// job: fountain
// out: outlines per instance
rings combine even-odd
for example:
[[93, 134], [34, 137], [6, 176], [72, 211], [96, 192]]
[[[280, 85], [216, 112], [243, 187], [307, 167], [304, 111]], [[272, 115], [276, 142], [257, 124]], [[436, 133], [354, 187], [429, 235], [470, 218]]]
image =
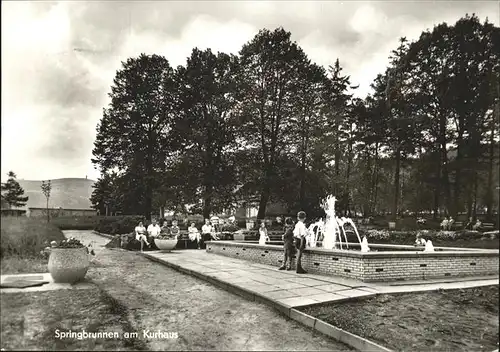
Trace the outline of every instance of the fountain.
[[315, 247], [319, 237], [322, 237], [322, 247], [326, 249], [335, 249], [338, 240], [339, 248], [343, 250], [342, 239], [343, 234], [346, 249], [349, 249], [346, 233], [344, 226], [348, 224], [352, 226], [361, 246], [362, 242], [359, 233], [352, 219], [343, 217], [340, 218], [336, 216], [335, 207], [336, 200], [335, 196], [329, 195], [322, 204], [322, 207], [326, 214], [326, 221], [321, 220], [314, 223], [309, 226], [306, 242], [309, 247]]
[[[350, 218], [337, 217], [335, 211], [336, 198], [330, 195], [321, 203], [327, 217], [314, 222], [307, 228], [306, 241], [307, 249], [303, 252], [302, 264], [307, 271], [319, 274], [348, 277], [367, 282], [402, 280], [415, 280], [448, 277], [498, 275], [499, 250], [440, 247], [434, 248], [431, 240], [425, 241], [419, 232], [414, 245], [385, 244], [369, 243], [366, 236], [361, 240], [357, 227]], [[207, 252], [273, 266], [283, 266], [283, 244], [268, 244], [264, 246], [248, 241], [211, 241], [207, 246]], [[349, 250], [345, 226], [350, 225], [356, 234], [361, 251], [357, 249], [358, 243], [350, 243], [351, 247], [356, 247]]]

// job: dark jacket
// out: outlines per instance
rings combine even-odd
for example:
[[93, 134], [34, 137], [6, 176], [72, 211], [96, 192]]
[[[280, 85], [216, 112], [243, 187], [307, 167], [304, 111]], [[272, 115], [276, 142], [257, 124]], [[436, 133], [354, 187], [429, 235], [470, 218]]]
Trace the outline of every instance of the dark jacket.
[[286, 225], [284, 229], [285, 230], [284, 239], [284, 246], [293, 246], [294, 242], [293, 229], [294, 229], [293, 225]]

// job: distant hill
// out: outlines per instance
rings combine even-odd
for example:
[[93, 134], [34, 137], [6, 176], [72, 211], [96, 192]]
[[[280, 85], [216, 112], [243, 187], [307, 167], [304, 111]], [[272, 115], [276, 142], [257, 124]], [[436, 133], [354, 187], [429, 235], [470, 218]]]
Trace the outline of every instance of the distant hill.
[[[61, 207], [67, 209], [87, 209], [91, 208], [90, 196], [92, 195], [94, 181], [89, 179], [81, 178], [64, 178], [51, 180], [52, 188], [48, 207], [55, 208]], [[42, 192], [41, 187], [42, 181], [26, 180], [18, 180], [19, 184], [25, 190], [25, 195], [29, 197], [28, 203], [23, 209], [30, 207], [46, 207], [46, 199]]]

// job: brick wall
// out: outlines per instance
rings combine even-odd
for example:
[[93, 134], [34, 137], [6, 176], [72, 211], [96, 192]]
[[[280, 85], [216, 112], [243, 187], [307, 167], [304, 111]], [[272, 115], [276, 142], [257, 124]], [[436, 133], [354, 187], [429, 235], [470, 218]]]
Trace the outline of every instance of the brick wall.
[[[499, 274], [499, 250], [473, 250], [469, 249], [462, 251], [442, 251], [427, 253], [421, 251], [377, 252], [362, 253], [358, 251], [334, 251], [317, 248], [305, 250], [302, 260], [304, 269], [312, 273], [348, 277], [366, 281], [416, 280], [445, 277], [472, 276]], [[283, 257], [283, 249], [279, 246], [253, 244], [224, 241], [219, 241], [208, 244], [207, 251], [213, 253], [278, 267], [282, 265]]]

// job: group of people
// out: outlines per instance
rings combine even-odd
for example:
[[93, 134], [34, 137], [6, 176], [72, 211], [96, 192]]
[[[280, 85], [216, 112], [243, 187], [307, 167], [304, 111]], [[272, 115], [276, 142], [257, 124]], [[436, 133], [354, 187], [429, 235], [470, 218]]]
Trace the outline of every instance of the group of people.
[[[283, 239], [284, 245], [284, 260], [282, 265], [278, 270], [291, 270], [293, 257], [298, 250], [296, 269], [296, 273], [306, 273], [301, 264], [302, 257], [306, 244], [307, 229], [305, 224], [306, 214], [303, 210], [297, 213], [297, 221], [294, 225], [292, 218], [285, 218]], [[166, 220], [161, 227], [154, 218], [151, 224], [146, 228], [141, 221], [135, 228], [135, 239], [141, 243], [141, 252], [145, 245], [150, 248], [155, 249], [154, 239], [161, 235], [169, 235], [173, 238], [177, 238], [180, 234], [180, 229], [176, 220], [172, 220], [172, 225], [169, 227]], [[188, 236], [191, 241], [197, 243], [198, 249], [204, 248], [205, 242], [219, 239], [217, 235], [216, 228], [209, 219], [206, 219], [204, 224], [201, 229], [201, 234], [193, 222], [188, 228]], [[269, 239], [268, 232], [264, 222], [262, 222], [259, 229], [259, 244], [264, 245]]]
[[[157, 223], [156, 219], [153, 219], [151, 224], [146, 228], [141, 220], [135, 228], [135, 239], [141, 243], [141, 252], [145, 245], [152, 249], [156, 249], [154, 243], [154, 239], [161, 235], [168, 235], [169, 237], [177, 239], [180, 234], [180, 230], [177, 220], [172, 220], [170, 228], [167, 221], [164, 221], [162, 227]], [[201, 235], [194, 222], [188, 228], [188, 237], [192, 242], [196, 242], [198, 249], [204, 248], [206, 241], [219, 239], [216, 230], [217, 230], [216, 226], [211, 223], [209, 219], [206, 219], [204, 224], [201, 229]]]
[[[472, 230], [476, 230], [474, 231], [480, 230], [480, 229], [482, 225], [481, 221], [477, 218], [475, 223], [472, 217], [469, 217], [469, 219], [465, 227], [465, 229]], [[455, 222], [453, 218], [451, 217], [446, 217], [446, 218], [442, 220], [440, 226], [442, 230], [452, 230], [453, 226]]]
[[[295, 225], [292, 218], [285, 218], [284, 233], [282, 237], [284, 244], [284, 257], [283, 264], [278, 270], [292, 270], [292, 260], [297, 250], [298, 252], [296, 268], [296, 273], [306, 273], [306, 271], [302, 268], [301, 261], [304, 250], [306, 246], [307, 229], [305, 224], [306, 214], [304, 211], [300, 211], [297, 215], [297, 222]], [[264, 245], [270, 240], [266, 226], [264, 222], [262, 222], [259, 228], [259, 244]]]

